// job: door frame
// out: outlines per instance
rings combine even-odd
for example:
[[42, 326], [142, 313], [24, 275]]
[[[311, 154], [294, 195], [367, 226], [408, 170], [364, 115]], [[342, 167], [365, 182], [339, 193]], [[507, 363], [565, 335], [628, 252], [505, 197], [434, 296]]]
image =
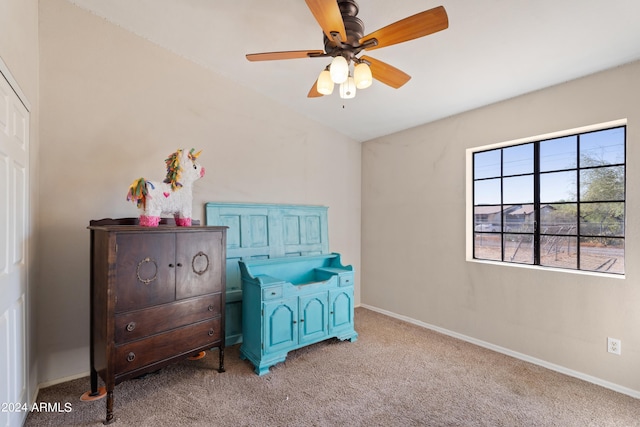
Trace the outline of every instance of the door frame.
[[0, 74], [2, 74], [18, 97], [21, 102], [30, 114], [32, 111], [32, 107], [28, 99], [11, 73], [9, 68], [0, 55]]
[[[24, 268], [24, 303], [22, 317], [22, 336], [16, 337], [16, 342], [23, 342], [23, 350], [22, 359], [18, 363], [22, 365], [22, 372], [14, 374], [21, 376], [24, 383], [22, 402], [11, 402], [15, 404], [23, 404], [29, 407], [35, 399], [38, 388], [35, 384], [35, 390], [32, 390], [31, 365], [31, 359], [33, 339], [30, 332], [32, 327], [32, 312], [31, 308], [33, 304], [30, 288], [31, 264], [31, 254], [32, 246], [29, 239], [25, 238], [23, 244]], [[33, 235], [32, 214], [31, 151], [32, 140], [31, 121], [32, 105], [13, 76], [4, 60], [0, 56], [0, 79], [5, 80], [26, 111], [27, 126], [25, 144], [26, 157], [25, 162], [25, 205], [24, 218], [25, 236]], [[29, 411], [20, 410], [7, 413], [9, 425], [16, 423], [23, 424]], [[6, 367], [11, 367], [12, 363], [8, 363]]]

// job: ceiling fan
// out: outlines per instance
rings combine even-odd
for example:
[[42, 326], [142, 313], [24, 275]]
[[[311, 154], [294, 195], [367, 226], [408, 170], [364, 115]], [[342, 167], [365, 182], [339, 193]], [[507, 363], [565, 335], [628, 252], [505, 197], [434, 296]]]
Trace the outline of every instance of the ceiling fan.
[[[393, 23], [365, 36], [363, 23], [357, 16], [359, 8], [355, 0], [304, 0], [323, 31], [324, 50], [307, 50], [270, 52], [247, 54], [246, 58], [250, 61], [258, 61], [326, 57], [333, 57], [332, 62], [320, 74], [307, 96], [311, 98], [332, 94], [334, 84], [340, 84], [340, 97], [345, 98], [354, 98], [356, 89], [363, 89], [371, 85], [373, 78], [394, 88], [399, 88], [409, 81], [410, 76], [397, 68], [366, 55], [358, 56], [363, 50], [371, 50], [389, 46], [422, 37], [448, 28], [448, 16], [443, 6], [438, 7], [421, 12]], [[353, 62], [353, 74], [349, 66]]]

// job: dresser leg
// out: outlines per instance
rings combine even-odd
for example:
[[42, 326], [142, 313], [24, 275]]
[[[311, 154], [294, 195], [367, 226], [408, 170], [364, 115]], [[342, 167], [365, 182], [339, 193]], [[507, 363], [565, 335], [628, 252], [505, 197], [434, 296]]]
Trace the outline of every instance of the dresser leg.
[[113, 390], [111, 390], [107, 392], [106, 408], [106, 420], [102, 423], [106, 425], [112, 423], [116, 420], [114, 419], [113, 406]]
[[224, 363], [224, 347], [220, 347], [219, 350], [219, 367], [218, 372], [223, 373], [221, 372], [225, 372]]
[[97, 371], [92, 367], [91, 366], [90, 377], [90, 383], [91, 389], [90, 396], [96, 396], [99, 394], [98, 387], [98, 380]]

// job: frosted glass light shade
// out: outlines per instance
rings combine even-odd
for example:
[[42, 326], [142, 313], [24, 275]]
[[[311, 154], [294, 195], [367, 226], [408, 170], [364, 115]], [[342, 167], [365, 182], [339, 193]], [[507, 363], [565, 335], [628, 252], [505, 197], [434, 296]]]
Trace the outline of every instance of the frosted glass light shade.
[[316, 88], [319, 93], [323, 95], [328, 95], [332, 94], [334, 87], [334, 83], [331, 78], [329, 70], [323, 70], [320, 74], [317, 81], [317, 86]]
[[330, 67], [330, 74], [332, 79], [334, 83], [340, 84], [346, 81], [349, 75], [349, 66], [347, 61], [344, 57], [340, 56], [336, 56], [332, 61]]
[[350, 99], [355, 97], [356, 93], [356, 89], [355, 82], [353, 77], [348, 77], [348, 78], [345, 82], [340, 85], [340, 97], [344, 99]]
[[370, 68], [366, 63], [363, 62], [356, 65], [354, 69], [354, 76], [355, 84], [358, 89], [364, 89], [369, 87], [372, 83], [372, 74]]

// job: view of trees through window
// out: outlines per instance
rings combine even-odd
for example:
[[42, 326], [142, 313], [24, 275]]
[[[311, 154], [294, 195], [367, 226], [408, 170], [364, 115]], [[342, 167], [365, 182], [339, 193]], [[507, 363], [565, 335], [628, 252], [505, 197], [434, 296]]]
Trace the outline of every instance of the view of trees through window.
[[476, 152], [473, 155], [474, 258], [481, 259], [620, 274], [624, 274], [625, 200], [625, 160], [626, 126], [612, 128]]

